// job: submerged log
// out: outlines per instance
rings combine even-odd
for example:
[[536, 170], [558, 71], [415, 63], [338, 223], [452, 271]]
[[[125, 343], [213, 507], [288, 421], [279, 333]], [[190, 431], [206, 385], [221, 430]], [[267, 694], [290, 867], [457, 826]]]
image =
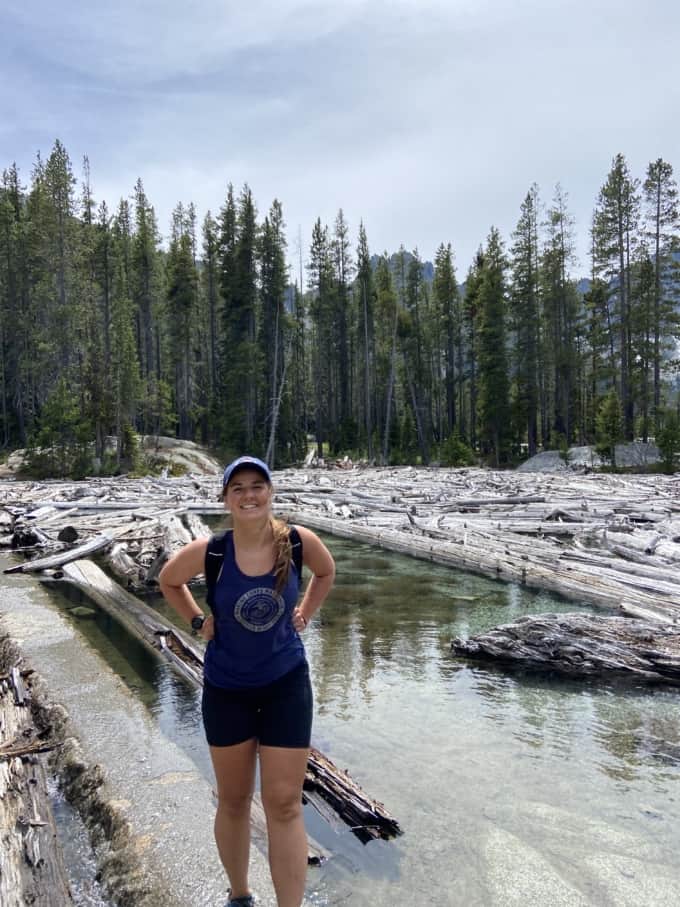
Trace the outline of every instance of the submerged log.
[[[203, 657], [199, 649], [178, 630], [168, 626], [154, 610], [123, 589], [90, 560], [80, 560], [63, 566], [62, 579], [80, 590], [118, 620], [131, 632], [195, 686], [203, 685]], [[305, 796], [323, 814], [328, 813], [326, 803], [362, 842], [380, 838], [389, 839], [402, 833], [398, 822], [386, 810], [382, 803], [371, 798], [347, 775], [316, 749], [311, 750], [305, 782]], [[45, 575], [42, 579], [50, 582], [55, 579]]]
[[680, 627], [666, 626], [638, 619], [570, 613], [566, 614], [546, 614], [523, 618], [466, 639], [455, 638], [450, 645], [454, 654], [482, 660], [492, 660], [517, 667], [552, 671], [571, 676], [615, 675], [651, 683], [680, 685]]

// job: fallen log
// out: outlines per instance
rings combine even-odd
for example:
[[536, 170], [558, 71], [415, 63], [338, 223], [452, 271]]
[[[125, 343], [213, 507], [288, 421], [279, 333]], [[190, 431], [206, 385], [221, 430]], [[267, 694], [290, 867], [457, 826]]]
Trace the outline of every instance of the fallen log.
[[[90, 560], [80, 560], [64, 565], [59, 579], [46, 575], [40, 578], [46, 581], [66, 581], [80, 590], [123, 624], [127, 629], [195, 686], [203, 685], [203, 655], [180, 631], [168, 626], [154, 610], [123, 589]], [[402, 833], [398, 822], [386, 810], [383, 804], [371, 798], [344, 772], [335, 767], [329, 759], [313, 747], [310, 755], [305, 782], [305, 797], [324, 815], [326, 803], [363, 843], [377, 838], [389, 839]]]
[[453, 654], [480, 660], [492, 660], [509, 666], [551, 671], [578, 677], [605, 675], [618, 676], [649, 683], [680, 685], [680, 628], [632, 618], [569, 613], [565, 614], [546, 614], [522, 618], [466, 639], [456, 638], [450, 643]]
[[0, 903], [5, 907], [68, 907], [74, 903], [56, 836], [56, 827], [50, 804], [44, 758], [38, 754], [54, 747], [54, 743], [40, 740], [32, 719], [27, 690], [23, 689], [24, 702], [18, 704], [15, 685], [10, 680], [21, 675], [14, 666], [0, 682], [0, 828], [2, 843], [0, 850]]
[[20, 572], [36, 572], [55, 568], [87, 556], [102, 550], [112, 544], [113, 539], [111, 535], [102, 534], [88, 540], [80, 546], [46, 557], [23, 562], [5, 569], [4, 573], [8, 574]]
[[379, 837], [387, 841], [401, 832], [397, 822], [385, 810], [383, 804], [367, 800], [365, 793], [347, 773], [340, 770], [318, 750], [312, 748], [304, 785], [304, 790], [309, 798], [310, 792], [318, 793], [359, 839], [364, 844]]

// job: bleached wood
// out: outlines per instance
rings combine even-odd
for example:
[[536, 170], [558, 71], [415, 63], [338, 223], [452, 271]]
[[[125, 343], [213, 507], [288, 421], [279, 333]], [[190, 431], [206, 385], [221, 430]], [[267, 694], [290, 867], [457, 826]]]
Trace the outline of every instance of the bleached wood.
[[[47, 777], [41, 752], [49, 745], [38, 740], [38, 733], [33, 723], [28, 697], [19, 705], [13, 686], [7, 677], [0, 681], [0, 838], [0, 904], [4, 907], [66, 907], [73, 904], [61, 853], [57, 844], [55, 824], [47, 789]], [[19, 672], [13, 667], [9, 673], [16, 678]]]
[[650, 683], [680, 685], [680, 627], [662, 626], [657, 621], [579, 614], [545, 614], [522, 618], [466, 639], [456, 638], [451, 643], [453, 653], [477, 659], [490, 660], [520, 667], [553, 671], [572, 676], [617, 675]]

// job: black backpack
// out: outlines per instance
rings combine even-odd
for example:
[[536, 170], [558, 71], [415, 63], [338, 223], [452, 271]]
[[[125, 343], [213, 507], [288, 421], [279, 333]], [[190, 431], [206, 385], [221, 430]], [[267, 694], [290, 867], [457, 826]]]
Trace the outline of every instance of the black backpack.
[[[208, 542], [205, 559], [206, 599], [208, 605], [213, 611], [214, 594], [216, 586], [223, 564], [228, 534], [234, 530], [229, 529], [211, 536]], [[292, 559], [301, 580], [302, 574], [303, 552], [302, 540], [296, 527], [291, 526], [289, 530], [292, 553]]]

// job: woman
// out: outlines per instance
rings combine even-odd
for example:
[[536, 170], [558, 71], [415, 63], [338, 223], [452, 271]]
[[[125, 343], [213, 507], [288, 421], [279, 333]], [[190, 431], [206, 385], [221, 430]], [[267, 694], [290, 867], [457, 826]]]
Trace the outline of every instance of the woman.
[[219, 854], [230, 881], [230, 907], [252, 907], [254, 900], [248, 884], [250, 833], [250, 804], [254, 788], [256, 757], [259, 752], [262, 801], [267, 819], [269, 864], [279, 907], [299, 907], [303, 901], [307, 861], [307, 844], [301, 800], [311, 735], [312, 694], [305, 652], [300, 636], [330, 591], [336, 573], [332, 556], [318, 537], [308, 529], [296, 527], [302, 546], [302, 561], [313, 574], [299, 603], [300, 577], [293, 558], [289, 527], [271, 515], [273, 490], [268, 466], [259, 459], [244, 455], [226, 466], [223, 479], [223, 500], [233, 519], [233, 530], [225, 533], [221, 565], [213, 593], [213, 613], [205, 618], [186, 585], [191, 578], [206, 571], [208, 539], [193, 540], [166, 563], [160, 575], [161, 591], [174, 609], [208, 642], [204, 666], [203, 719], [217, 782], [218, 795], [215, 834]]

